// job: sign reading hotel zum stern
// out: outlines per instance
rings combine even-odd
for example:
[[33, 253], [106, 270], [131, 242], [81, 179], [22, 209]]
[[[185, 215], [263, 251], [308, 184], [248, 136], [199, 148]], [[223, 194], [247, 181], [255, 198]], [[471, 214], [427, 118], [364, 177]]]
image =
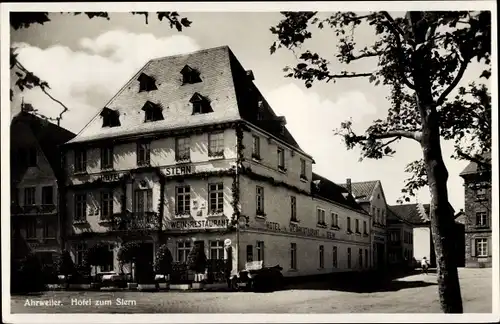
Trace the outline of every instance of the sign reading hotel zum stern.
[[164, 169], [164, 174], [167, 176], [186, 175], [192, 174], [194, 171], [194, 167], [191, 165], [186, 165], [184, 166], [180, 166], [168, 167]]

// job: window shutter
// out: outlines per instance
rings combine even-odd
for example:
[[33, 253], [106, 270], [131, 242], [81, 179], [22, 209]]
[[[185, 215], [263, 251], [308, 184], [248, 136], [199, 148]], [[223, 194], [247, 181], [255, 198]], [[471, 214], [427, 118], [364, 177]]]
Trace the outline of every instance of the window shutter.
[[489, 237], [488, 240], [488, 252], [487, 254], [490, 258], [492, 255], [492, 237]]
[[475, 239], [471, 239], [470, 246], [470, 253], [472, 257], [475, 257], [476, 255], [476, 250]]

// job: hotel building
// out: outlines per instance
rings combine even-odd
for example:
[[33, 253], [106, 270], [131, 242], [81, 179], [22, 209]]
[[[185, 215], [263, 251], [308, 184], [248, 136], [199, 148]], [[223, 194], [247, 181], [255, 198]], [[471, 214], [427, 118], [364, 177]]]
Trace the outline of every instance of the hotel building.
[[109, 264], [99, 270], [118, 270], [117, 252], [122, 242], [139, 239], [150, 243], [147, 252], [152, 259], [159, 244], [167, 243], [175, 261], [184, 262], [193, 245], [203, 245], [208, 259], [231, 259], [233, 271], [244, 268], [246, 262], [258, 260], [267, 266], [281, 265], [285, 276], [307, 275], [339, 271], [365, 270], [370, 267], [371, 249], [370, 244], [371, 218], [345, 189], [312, 172], [313, 159], [301, 149], [287, 129], [285, 117], [276, 116], [254, 84], [253, 72], [244, 70], [228, 47], [224, 46], [186, 54], [151, 60], [120, 90], [79, 134], [64, 146], [66, 178], [63, 196], [68, 209], [64, 230], [67, 234], [66, 243], [77, 263], [81, 261], [84, 251], [97, 242], [109, 242]]

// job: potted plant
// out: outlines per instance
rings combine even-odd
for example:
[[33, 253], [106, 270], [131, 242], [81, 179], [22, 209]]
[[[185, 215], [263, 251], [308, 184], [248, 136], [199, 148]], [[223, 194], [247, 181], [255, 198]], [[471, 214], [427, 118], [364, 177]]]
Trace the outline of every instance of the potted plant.
[[72, 258], [67, 250], [63, 250], [56, 260], [55, 263], [55, 270], [58, 276], [59, 282], [65, 289], [68, 288], [69, 282], [69, 278], [75, 271], [75, 267]]
[[109, 252], [109, 248], [107, 244], [101, 243], [99, 242], [88, 249], [86, 256], [86, 262], [90, 267], [94, 267], [94, 276], [92, 276], [91, 288], [100, 289], [101, 285], [101, 279], [97, 271], [97, 266], [105, 266], [108, 262]]
[[142, 253], [141, 249], [143, 245], [141, 241], [128, 241], [121, 246], [118, 252], [117, 258], [120, 264], [121, 271], [123, 274], [123, 264], [130, 264], [131, 268], [130, 269], [132, 276], [131, 278], [132, 282], [127, 283], [128, 289], [136, 289], [137, 287], [136, 276], [132, 275], [134, 274], [133, 268], [137, 265], [138, 261], [142, 258]]
[[158, 285], [159, 289], [167, 289], [168, 285], [169, 277], [172, 271], [172, 266], [173, 258], [171, 253], [166, 244], [164, 244], [158, 248], [155, 258], [155, 274], [156, 272], [155, 280]]
[[11, 289], [12, 293], [26, 294], [32, 292], [39, 292], [45, 290], [46, 286], [44, 281], [44, 277], [41, 264], [37, 256], [33, 253], [29, 253], [23, 258], [13, 263], [11, 269]]
[[204, 285], [203, 282], [203, 277], [205, 273], [205, 270], [207, 266], [207, 259], [203, 248], [200, 244], [195, 244], [193, 248], [189, 253], [187, 262], [189, 270], [193, 271], [195, 274], [194, 281], [192, 284], [192, 289], [202, 289]]

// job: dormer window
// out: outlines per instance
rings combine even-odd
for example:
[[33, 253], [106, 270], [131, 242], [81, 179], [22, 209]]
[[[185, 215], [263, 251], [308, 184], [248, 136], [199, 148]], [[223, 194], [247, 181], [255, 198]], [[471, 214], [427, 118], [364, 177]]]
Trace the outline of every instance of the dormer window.
[[210, 103], [207, 98], [203, 96], [196, 92], [190, 100], [193, 106], [193, 115], [199, 114], [203, 114], [213, 112], [213, 110], [210, 105]]
[[153, 77], [149, 76], [146, 74], [145, 73], [141, 73], [137, 80], [139, 81], [139, 92], [148, 91], [157, 90], [156, 81]]
[[151, 122], [160, 120], [164, 120], [163, 114], [162, 113], [162, 109], [161, 105], [154, 103], [150, 101], [147, 101], [144, 105], [142, 109], [145, 113], [145, 122]]
[[183, 84], [191, 84], [201, 82], [200, 73], [199, 71], [187, 65], [185, 65], [183, 69], [182, 68], [181, 73], [183, 77]]
[[106, 107], [101, 111], [100, 115], [103, 119], [103, 122], [102, 127], [116, 127], [121, 126], [119, 118], [119, 112], [115, 110], [110, 109]]

